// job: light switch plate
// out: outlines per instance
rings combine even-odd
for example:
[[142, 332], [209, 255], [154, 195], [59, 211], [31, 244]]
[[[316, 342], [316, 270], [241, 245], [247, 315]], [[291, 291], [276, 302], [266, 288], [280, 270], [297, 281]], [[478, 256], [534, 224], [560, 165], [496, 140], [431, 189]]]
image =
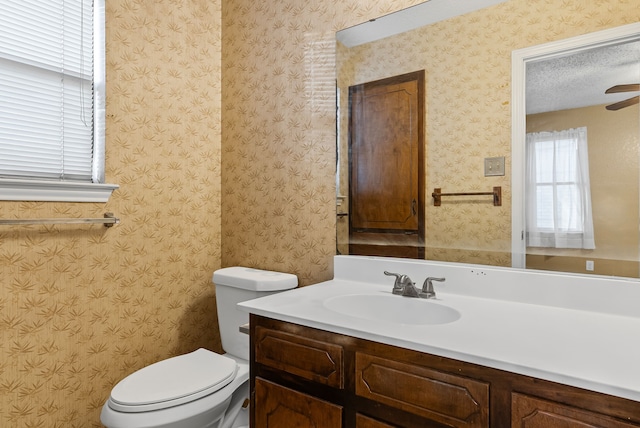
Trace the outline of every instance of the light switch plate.
[[505, 157], [493, 157], [489, 158], [484, 158], [484, 176], [505, 176]]

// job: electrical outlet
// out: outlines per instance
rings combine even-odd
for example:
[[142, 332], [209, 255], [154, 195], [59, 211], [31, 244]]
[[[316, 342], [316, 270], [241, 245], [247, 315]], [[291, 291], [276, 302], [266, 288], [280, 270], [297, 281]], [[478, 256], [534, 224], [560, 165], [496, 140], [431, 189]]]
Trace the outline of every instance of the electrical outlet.
[[489, 158], [484, 158], [484, 176], [505, 176], [505, 157], [493, 157]]
[[594, 271], [594, 261], [590, 260], [587, 260], [586, 263], [586, 270], [589, 271]]

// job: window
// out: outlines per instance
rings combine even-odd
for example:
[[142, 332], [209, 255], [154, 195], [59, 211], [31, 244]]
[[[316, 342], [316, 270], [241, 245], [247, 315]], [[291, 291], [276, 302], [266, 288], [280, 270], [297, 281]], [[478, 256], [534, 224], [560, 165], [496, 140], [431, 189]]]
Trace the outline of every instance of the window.
[[595, 249], [590, 192], [587, 140], [587, 131], [585, 127], [556, 132], [527, 133], [527, 245], [535, 247], [568, 248]]
[[104, 183], [104, 0], [3, 0], [0, 4], [0, 200], [106, 201], [116, 186]]

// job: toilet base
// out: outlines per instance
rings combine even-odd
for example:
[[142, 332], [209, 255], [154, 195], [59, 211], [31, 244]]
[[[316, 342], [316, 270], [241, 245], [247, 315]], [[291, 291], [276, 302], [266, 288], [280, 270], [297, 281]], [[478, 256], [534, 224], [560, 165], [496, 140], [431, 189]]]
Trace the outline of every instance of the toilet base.
[[249, 407], [242, 407], [245, 401], [249, 399], [249, 381], [247, 381], [235, 391], [230, 402], [224, 417], [216, 428], [249, 428]]

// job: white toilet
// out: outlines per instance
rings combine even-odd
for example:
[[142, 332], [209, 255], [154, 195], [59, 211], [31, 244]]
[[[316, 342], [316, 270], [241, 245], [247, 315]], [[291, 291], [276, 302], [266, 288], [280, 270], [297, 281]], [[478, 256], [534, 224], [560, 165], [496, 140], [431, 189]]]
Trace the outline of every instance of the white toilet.
[[212, 279], [216, 287], [217, 312], [223, 348], [226, 353], [222, 355], [201, 348], [191, 353], [167, 359], [138, 370], [121, 381], [113, 388], [109, 400], [104, 404], [101, 414], [101, 422], [108, 428], [240, 428], [249, 426], [248, 409], [242, 406], [249, 397], [249, 335], [239, 332], [239, 327], [249, 322], [249, 314], [235, 308], [237, 303], [296, 287], [298, 278], [294, 275], [240, 267], [231, 267], [215, 271]]

